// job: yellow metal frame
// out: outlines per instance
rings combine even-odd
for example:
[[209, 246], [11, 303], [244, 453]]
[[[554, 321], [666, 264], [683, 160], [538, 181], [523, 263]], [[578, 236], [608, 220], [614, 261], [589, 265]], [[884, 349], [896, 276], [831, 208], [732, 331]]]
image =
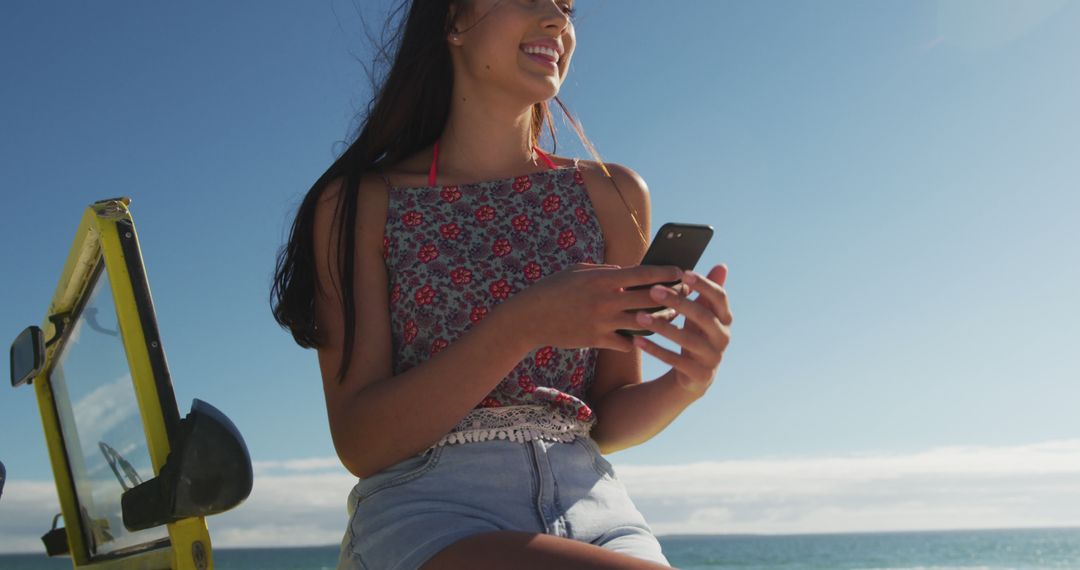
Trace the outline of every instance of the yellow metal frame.
[[[45, 339], [52, 339], [58, 333], [49, 316], [71, 312], [91, 290], [90, 280], [99, 261], [103, 259], [108, 276], [124, 348], [142, 420], [155, 477], [159, 474], [170, 451], [170, 442], [141, 315], [129, 266], [142, 272], [141, 278], [145, 283], [145, 272], [142, 258], [127, 260], [121, 240], [131, 240], [136, 247], [127, 251], [140, 251], [129, 209], [130, 199], [123, 197], [94, 203], [85, 210], [42, 328]], [[54, 359], [63, 345], [58, 342], [47, 347], [43, 371], [33, 379], [70, 550], [74, 567], [98, 570], [164, 568], [179, 570], [201, 570], [213, 568], [210, 538], [204, 517], [184, 519], [167, 526], [170, 546], [103, 560], [90, 560], [76, 496], [50, 380]], [[143, 311], [152, 311], [152, 306], [144, 306]], [[159, 340], [154, 346], [162, 350]]]

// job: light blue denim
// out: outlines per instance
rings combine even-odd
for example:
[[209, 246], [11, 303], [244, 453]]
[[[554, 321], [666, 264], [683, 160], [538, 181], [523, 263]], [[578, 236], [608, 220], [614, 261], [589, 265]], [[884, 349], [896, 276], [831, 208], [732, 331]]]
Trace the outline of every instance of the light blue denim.
[[502, 530], [514, 530], [550, 534], [590, 543], [607, 549], [670, 566], [656, 537], [630, 498], [625, 487], [592, 438], [580, 437], [569, 443], [535, 439], [525, 443], [501, 439], [440, 446], [404, 460], [356, 483], [348, 499], [349, 524], [342, 543], [338, 570], [415, 570], [448, 545], [473, 534]]

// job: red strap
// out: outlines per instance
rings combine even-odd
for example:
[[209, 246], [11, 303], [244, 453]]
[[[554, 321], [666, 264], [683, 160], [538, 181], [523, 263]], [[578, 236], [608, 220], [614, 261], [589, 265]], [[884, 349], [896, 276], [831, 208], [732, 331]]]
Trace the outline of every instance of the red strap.
[[541, 151], [538, 147], [534, 145], [533, 148], [551, 169], [555, 169], [558, 167], [550, 159], [546, 154]]

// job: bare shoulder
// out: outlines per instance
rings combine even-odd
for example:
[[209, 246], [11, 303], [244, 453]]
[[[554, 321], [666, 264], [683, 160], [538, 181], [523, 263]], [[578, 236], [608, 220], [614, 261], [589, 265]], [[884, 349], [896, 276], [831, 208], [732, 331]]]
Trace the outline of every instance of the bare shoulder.
[[559, 167], [565, 167], [572, 166], [576, 163], [584, 176], [605, 177], [604, 168], [615, 178], [620, 188], [631, 185], [639, 186], [642, 191], [647, 191], [647, 185], [644, 180], [636, 171], [629, 167], [618, 163], [610, 162], [604, 162], [602, 167], [600, 163], [594, 160], [586, 160], [552, 155], [548, 157]]
[[[372, 170], [362, 174], [358, 182], [352, 190], [358, 192], [358, 199], [362, 209], [367, 200], [386, 200], [386, 184], [382, 176], [376, 171]], [[344, 176], [338, 176], [327, 183], [326, 187], [319, 199], [319, 208], [324, 208], [335, 203], [340, 199], [346, 183]]]
[[[354, 274], [349, 277], [354, 285], [357, 333], [354, 349], [362, 362], [370, 357], [370, 351], [373, 347], [380, 356], [389, 340], [389, 330], [385, 323], [387, 275], [383, 257], [383, 239], [388, 198], [384, 183], [377, 172], [363, 174], [351, 190], [342, 176], [328, 182], [315, 207], [313, 226], [313, 254], [317, 288], [315, 303], [317, 324], [326, 342], [319, 350], [325, 380], [330, 377], [330, 366], [335, 364], [342, 352], [345, 332], [340, 285], [342, 281], [334, 254], [346, 252], [337, 248], [343, 228], [342, 210], [349, 202], [350, 192], [355, 195]], [[355, 390], [372, 380], [361, 372], [352, 377], [360, 376], [359, 381], [350, 387]], [[381, 360], [378, 366], [369, 366], [360, 370], [376, 370], [383, 375], [388, 367]]]
[[[644, 179], [630, 167], [618, 163], [604, 162], [602, 168], [599, 162], [592, 160], [578, 160], [577, 164], [604, 235], [605, 245], [605, 262], [626, 266], [639, 263], [647, 247], [642, 238], [649, 239], [651, 207], [648, 188]], [[557, 166], [574, 165], [574, 160], [561, 157], [551, 157]], [[604, 166], [611, 177], [605, 173]]]
[[[357, 244], [369, 248], [377, 244], [381, 253], [382, 241], [381, 237], [384, 229], [388, 200], [386, 185], [381, 175], [373, 170], [362, 174], [359, 181], [351, 191], [356, 193]], [[331, 221], [341, 214], [339, 207], [344, 204], [345, 180], [343, 176], [339, 176], [328, 183], [316, 206], [316, 223], [324, 222], [324, 237], [329, 237], [332, 232], [336, 236], [337, 227], [331, 229]]]

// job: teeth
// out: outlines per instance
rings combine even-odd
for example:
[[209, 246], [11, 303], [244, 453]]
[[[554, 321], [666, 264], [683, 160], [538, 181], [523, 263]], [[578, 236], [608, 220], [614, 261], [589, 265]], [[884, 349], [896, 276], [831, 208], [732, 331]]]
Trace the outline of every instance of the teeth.
[[521, 49], [526, 53], [535, 53], [544, 54], [549, 56], [557, 62], [559, 58], [558, 52], [553, 49], [545, 47], [539, 46], [527, 46]]

